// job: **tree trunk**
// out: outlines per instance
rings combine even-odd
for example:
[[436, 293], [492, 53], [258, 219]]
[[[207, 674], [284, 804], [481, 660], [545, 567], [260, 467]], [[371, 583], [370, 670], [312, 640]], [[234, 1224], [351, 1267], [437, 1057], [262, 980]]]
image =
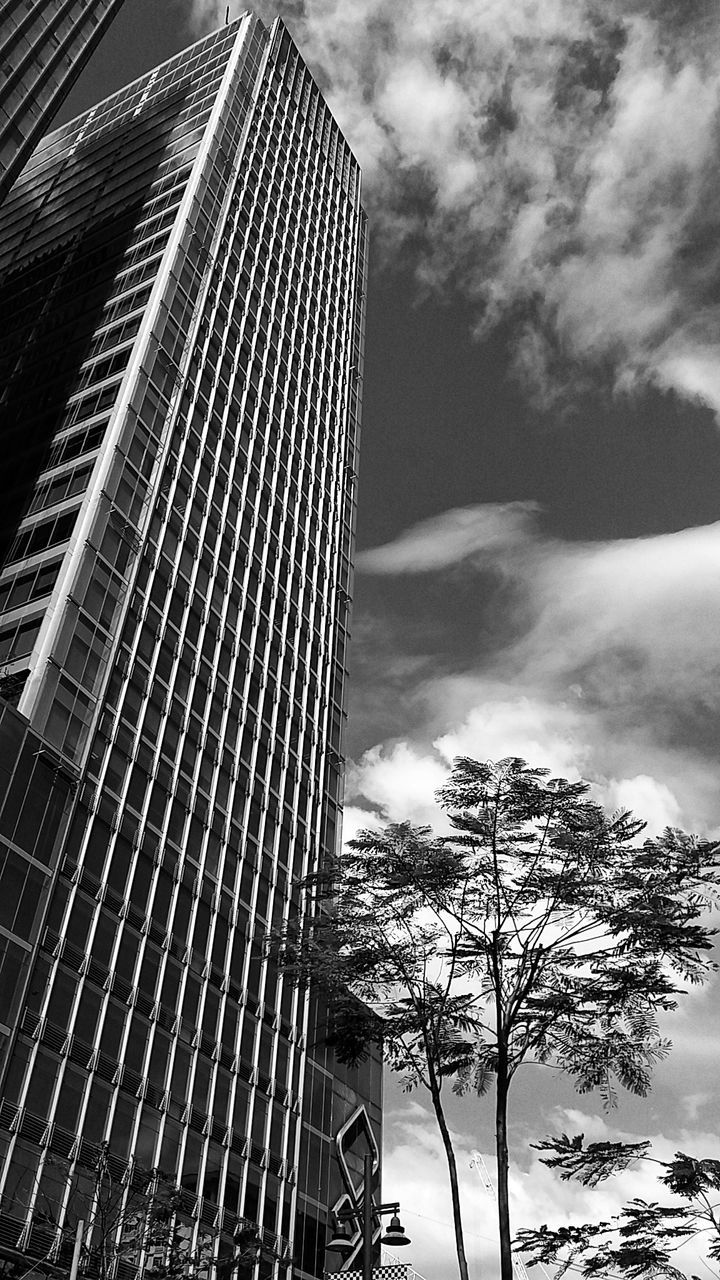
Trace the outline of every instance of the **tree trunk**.
[[507, 1111], [509, 1084], [507, 1073], [507, 1065], [501, 1052], [499, 1056], [496, 1091], [496, 1148], [498, 1179], [498, 1214], [500, 1253], [500, 1268], [501, 1280], [513, 1280], [513, 1264], [511, 1242], [508, 1175], [509, 1171], [509, 1157], [507, 1133]]
[[465, 1251], [456, 1160], [451, 1137], [446, 1121], [439, 1088], [433, 1073], [430, 1073], [430, 1093], [446, 1156], [450, 1183], [454, 1231], [460, 1280], [469, 1280], [468, 1264]]

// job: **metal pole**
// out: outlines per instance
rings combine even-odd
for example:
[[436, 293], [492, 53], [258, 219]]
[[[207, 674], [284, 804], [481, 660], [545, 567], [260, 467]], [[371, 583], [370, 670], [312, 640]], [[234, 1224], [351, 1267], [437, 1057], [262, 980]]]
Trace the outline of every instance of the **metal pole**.
[[79, 1220], [77, 1226], [72, 1259], [69, 1277], [69, 1280], [77, 1280], [82, 1242], [82, 1238], [85, 1224], [83, 1220]]
[[365, 1154], [364, 1159], [363, 1223], [363, 1267], [362, 1274], [363, 1280], [372, 1280], [373, 1262], [373, 1226], [372, 1203], [372, 1171], [373, 1159], [371, 1154]]

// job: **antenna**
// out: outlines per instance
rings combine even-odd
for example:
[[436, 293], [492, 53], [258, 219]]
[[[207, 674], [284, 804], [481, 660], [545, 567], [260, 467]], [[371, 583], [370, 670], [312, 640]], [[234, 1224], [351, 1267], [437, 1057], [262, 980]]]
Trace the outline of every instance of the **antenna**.
[[225, 22], [226, 26], [227, 25], [229, 24], [230, 16], [230, 6], [228, 5], [226, 9]]

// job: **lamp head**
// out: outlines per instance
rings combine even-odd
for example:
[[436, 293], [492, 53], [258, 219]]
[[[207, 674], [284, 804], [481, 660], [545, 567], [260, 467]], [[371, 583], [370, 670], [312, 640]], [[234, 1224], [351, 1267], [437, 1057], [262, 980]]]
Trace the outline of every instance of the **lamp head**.
[[329, 1251], [338, 1252], [343, 1257], [348, 1257], [353, 1251], [354, 1246], [351, 1239], [349, 1224], [343, 1223], [339, 1223], [335, 1219], [331, 1238], [327, 1243], [325, 1248]]
[[381, 1238], [382, 1243], [392, 1246], [401, 1246], [411, 1244], [410, 1238], [406, 1234], [397, 1214], [394, 1214], [390, 1221], [389, 1225], [386, 1232]]

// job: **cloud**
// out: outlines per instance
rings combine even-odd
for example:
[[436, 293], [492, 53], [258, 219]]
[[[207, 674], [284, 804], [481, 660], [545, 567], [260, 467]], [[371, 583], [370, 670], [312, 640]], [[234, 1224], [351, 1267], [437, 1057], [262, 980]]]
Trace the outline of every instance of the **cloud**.
[[356, 559], [356, 568], [377, 574], [422, 573], [451, 567], [471, 557], [492, 555], [526, 545], [529, 520], [538, 509], [536, 504], [529, 501], [505, 504], [486, 504], [482, 506], [455, 509], [424, 521], [404, 532], [390, 544], [360, 553]]
[[[450, 511], [403, 532], [392, 542], [363, 554], [359, 582], [366, 595], [392, 575], [395, 613], [385, 623], [382, 651], [373, 649], [371, 623], [364, 627], [365, 662], [352, 696], [362, 704], [365, 684], [371, 684], [376, 705], [383, 705], [383, 664], [393, 652], [392, 625], [396, 655], [407, 651], [406, 616], [423, 613], [423, 601], [431, 598], [424, 658], [420, 650], [423, 629], [412, 637], [416, 652], [404, 678], [401, 665], [390, 659], [394, 705], [402, 710], [392, 739], [365, 751], [349, 778], [349, 798], [363, 795], [376, 810], [393, 797], [393, 818], [404, 800], [408, 817], [418, 811], [440, 764], [446, 770], [457, 753], [492, 759], [516, 753], [566, 775], [591, 778], [599, 799], [610, 808], [630, 806], [649, 821], [652, 833], [669, 823], [715, 831], [720, 825], [716, 780], [716, 726], [720, 705], [720, 663], [715, 639], [720, 631], [720, 523], [644, 539], [574, 544], [544, 536], [533, 504], [509, 504]], [[478, 640], [463, 634], [467, 600], [482, 593], [484, 612], [492, 614], [494, 590], [503, 592], [495, 631]]]
[[661, 830], [668, 826], [677, 828], [681, 822], [681, 808], [674, 794], [668, 786], [647, 775], [640, 774], [632, 778], [618, 779], [609, 779], [605, 788], [606, 802], [611, 809], [629, 810], [641, 814], [652, 814], [654, 829]]
[[684, 1095], [680, 1100], [685, 1114], [691, 1123], [695, 1123], [698, 1119], [702, 1111], [709, 1105], [714, 1104], [714, 1095], [708, 1091], [704, 1091]]
[[232, 22], [249, 8], [242, 0], [190, 0], [190, 22], [197, 32], [203, 34], [225, 24], [229, 9], [229, 18]]
[[[550, 708], [543, 699], [524, 695], [513, 697], [508, 690], [487, 684], [481, 704], [472, 705], [478, 692], [469, 681], [465, 692], [470, 695], [465, 705], [467, 709], [459, 725], [437, 738], [432, 746], [445, 762], [448, 772], [454, 758], [461, 755], [476, 756], [480, 745], [482, 758], [501, 759], [510, 755], [518, 755], [529, 761], [539, 761], [555, 775], [578, 779], [590, 757], [589, 744], [583, 741], [575, 708], [561, 702]], [[444, 691], [451, 694], [447, 684]]]
[[[576, 386], [579, 370], [613, 371], [617, 387], [628, 390], [651, 381], [720, 410], [720, 380], [714, 370], [720, 344], [718, 170], [720, 12], [713, 3], [616, 0], [443, 0], [261, 0], [253, 6], [262, 18], [285, 18], [362, 163], [376, 246], [412, 265], [421, 287], [463, 295], [473, 301], [479, 334], [511, 315], [517, 323], [516, 369], [546, 402], [556, 399], [568, 381]], [[225, 0], [191, 0], [196, 29], [204, 31], [224, 19]]]
[[[407, 744], [401, 742], [389, 747], [375, 746], [365, 753], [359, 765], [351, 765], [347, 780], [348, 791], [362, 795], [371, 805], [375, 813], [381, 814], [384, 821], [399, 822], [405, 820], [411, 812], [416, 823], [436, 823], [441, 815], [433, 800], [434, 793], [445, 780], [446, 772], [441, 763], [417, 751]], [[373, 825], [366, 821], [360, 825]]]

